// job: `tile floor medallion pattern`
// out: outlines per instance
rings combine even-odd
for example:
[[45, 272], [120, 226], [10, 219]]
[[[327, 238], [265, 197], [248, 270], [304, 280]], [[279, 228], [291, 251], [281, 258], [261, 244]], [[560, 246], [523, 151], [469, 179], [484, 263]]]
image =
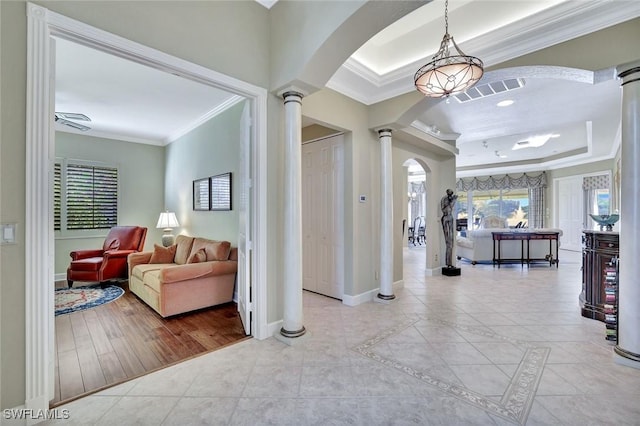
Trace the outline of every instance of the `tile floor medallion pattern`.
[[499, 335], [490, 331], [431, 318], [426, 318], [426, 322], [455, 328], [473, 334], [511, 343], [524, 349], [524, 355], [517, 369], [513, 375], [499, 402], [467, 388], [422, 371], [397, 360], [376, 353], [375, 348], [377, 344], [417, 324], [421, 319], [408, 319], [384, 331], [352, 349], [370, 359], [400, 371], [431, 385], [443, 392], [514, 423], [524, 425], [532, 405], [536, 390], [541, 378], [546, 361], [550, 352], [550, 348], [536, 346], [526, 342]]

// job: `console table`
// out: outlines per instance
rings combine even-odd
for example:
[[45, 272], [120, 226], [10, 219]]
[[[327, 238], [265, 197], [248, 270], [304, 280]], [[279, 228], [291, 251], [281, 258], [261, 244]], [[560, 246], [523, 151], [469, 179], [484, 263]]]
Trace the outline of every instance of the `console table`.
[[[555, 262], [557, 268], [559, 263], [558, 248], [559, 232], [492, 232], [493, 240], [493, 266], [497, 264], [499, 269], [501, 264], [507, 262], [520, 261], [522, 267], [526, 263], [528, 267], [532, 262], [539, 261], [549, 262], [550, 267]], [[501, 240], [517, 240], [521, 241], [521, 249], [520, 258], [502, 258], [501, 249]], [[549, 254], [543, 258], [530, 258], [530, 240], [549, 240]], [[553, 258], [552, 244], [555, 240], [556, 259]], [[526, 258], [525, 255], [525, 241], [526, 243]]]

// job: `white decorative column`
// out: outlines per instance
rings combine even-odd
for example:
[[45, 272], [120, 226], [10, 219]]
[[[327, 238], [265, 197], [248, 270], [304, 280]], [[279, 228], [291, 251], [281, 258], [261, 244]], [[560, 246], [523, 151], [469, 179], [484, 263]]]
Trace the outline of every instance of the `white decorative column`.
[[[46, 411], [49, 407], [49, 401], [54, 395], [54, 304], [52, 287], [54, 279], [53, 266], [54, 241], [53, 228], [53, 200], [49, 198], [49, 192], [41, 188], [49, 188], [53, 181], [52, 174], [55, 152], [53, 132], [51, 126], [54, 102], [50, 77], [53, 73], [51, 41], [48, 21], [50, 17], [46, 8], [28, 3], [27, 8], [28, 37], [27, 42], [27, 110], [26, 143], [25, 256], [27, 260], [25, 267], [25, 395], [24, 408], [33, 412]], [[35, 424], [40, 421], [34, 417], [26, 420], [24, 424]]]
[[283, 325], [280, 331], [280, 335], [289, 338], [296, 338], [304, 335], [306, 331], [303, 325], [302, 278], [302, 206], [301, 179], [301, 120], [302, 94], [295, 91], [288, 91], [283, 94], [285, 111], [285, 150], [284, 213], [284, 310]]
[[640, 61], [617, 67], [618, 76], [622, 81], [621, 166], [621, 206], [620, 225], [621, 231], [619, 236], [620, 246], [620, 261], [618, 297], [618, 340], [615, 349], [617, 363], [640, 368], [640, 297], [640, 285], [638, 281], [640, 274], [640, 241], [636, 233], [640, 226], [640, 199], [637, 195], [640, 190]]
[[383, 129], [378, 131], [381, 150], [381, 195], [380, 199], [381, 207], [381, 221], [380, 258], [380, 291], [376, 297], [381, 301], [387, 301], [395, 298], [392, 287], [393, 283], [393, 209], [392, 168], [392, 129]]

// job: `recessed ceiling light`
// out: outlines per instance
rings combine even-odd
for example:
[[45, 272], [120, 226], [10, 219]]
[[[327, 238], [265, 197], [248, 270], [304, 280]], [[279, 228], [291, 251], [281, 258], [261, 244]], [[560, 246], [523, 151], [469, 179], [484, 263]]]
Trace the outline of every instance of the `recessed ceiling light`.
[[552, 138], [556, 138], [560, 136], [559, 134], [546, 134], [542, 135], [538, 135], [532, 136], [526, 139], [516, 142], [511, 150], [515, 150], [525, 148], [534, 148], [543, 146], [548, 140]]
[[497, 103], [498, 108], [499, 107], [504, 107], [512, 105], [515, 102], [512, 100], [504, 100]]

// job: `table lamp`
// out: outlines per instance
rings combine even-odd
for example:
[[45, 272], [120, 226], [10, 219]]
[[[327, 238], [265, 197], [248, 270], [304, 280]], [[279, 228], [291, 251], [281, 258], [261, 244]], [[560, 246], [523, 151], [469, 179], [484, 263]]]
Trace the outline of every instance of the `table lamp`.
[[172, 232], [172, 228], [178, 227], [180, 226], [177, 220], [176, 216], [174, 212], [165, 211], [161, 213], [157, 223], [156, 228], [163, 228], [164, 230], [162, 238], [162, 244], [165, 248], [174, 244], [175, 238]]

